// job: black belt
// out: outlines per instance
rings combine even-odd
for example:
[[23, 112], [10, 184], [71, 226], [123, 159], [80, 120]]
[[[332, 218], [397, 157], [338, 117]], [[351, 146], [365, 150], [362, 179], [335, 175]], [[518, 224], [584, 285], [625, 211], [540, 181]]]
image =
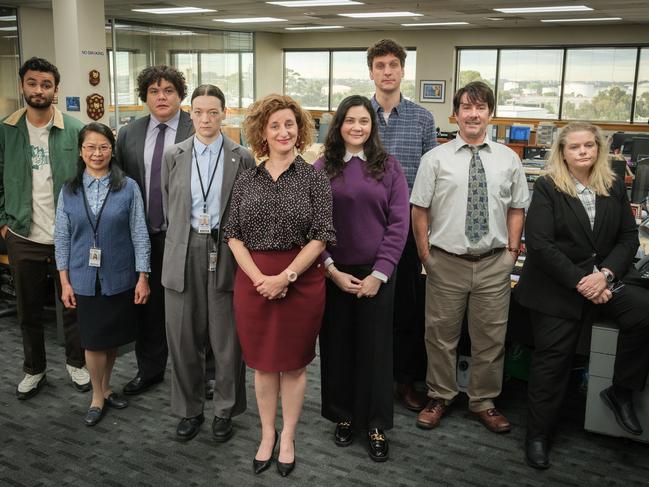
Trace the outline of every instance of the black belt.
[[476, 262], [488, 257], [492, 256], [496, 254], [505, 250], [505, 247], [495, 248], [481, 254], [457, 254], [449, 252], [441, 248], [434, 246], [431, 247], [448, 255], [455, 257], [472, 262]]

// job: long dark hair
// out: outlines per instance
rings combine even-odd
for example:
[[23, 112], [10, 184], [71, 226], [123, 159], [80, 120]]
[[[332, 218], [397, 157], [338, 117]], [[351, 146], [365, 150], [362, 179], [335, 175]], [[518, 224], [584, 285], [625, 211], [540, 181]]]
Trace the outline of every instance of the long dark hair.
[[79, 155], [77, 163], [77, 170], [75, 176], [69, 180], [66, 186], [70, 192], [75, 193], [83, 184], [83, 176], [86, 166], [80, 154], [86, 137], [90, 133], [97, 133], [104, 136], [109, 140], [111, 147], [111, 159], [109, 163], [110, 176], [109, 177], [109, 189], [112, 191], [117, 191], [122, 188], [125, 183], [125, 177], [124, 173], [115, 162], [115, 138], [111, 129], [107, 126], [101, 123], [95, 122], [91, 122], [83, 127], [79, 133], [78, 138], [78, 145]]
[[329, 178], [333, 179], [342, 173], [344, 166], [344, 157], [346, 150], [345, 143], [341, 134], [341, 129], [347, 113], [350, 108], [357, 106], [362, 106], [368, 111], [372, 125], [370, 134], [362, 149], [367, 161], [365, 167], [366, 171], [377, 180], [381, 180], [385, 171], [385, 164], [388, 158], [388, 154], [381, 143], [379, 136], [376, 115], [370, 100], [366, 97], [358, 95], [353, 95], [344, 99], [339, 105], [334, 115], [326, 138], [324, 155], [325, 161], [324, 169]]

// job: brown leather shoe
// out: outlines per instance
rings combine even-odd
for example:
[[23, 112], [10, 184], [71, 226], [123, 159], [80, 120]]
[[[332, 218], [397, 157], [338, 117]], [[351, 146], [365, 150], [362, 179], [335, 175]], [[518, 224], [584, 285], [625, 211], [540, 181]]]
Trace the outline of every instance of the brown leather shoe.
[[419, 412], [426, 406], [427, 401], [427, 397], [423, 394], [415, 390], [412, 384], [403, 384], [399, 383], [396, 388], [395, 395], [397, 399], [399, 399], [406, 408], [412, 411]]
[[511, 431], [511, 425], [507, 418], [494, 408], [490, 408], [479, 412], [472, 412], [488, 430], [495, 433], [505, 433]]
[[429, 400], [425, 408], [420, 411], [417, 418], [417, 427], [424, 429], [432, 429], [438, 426], [442, 418], [445, 414], [447, 410], [447, 407], [444, 400], [434, 398]]

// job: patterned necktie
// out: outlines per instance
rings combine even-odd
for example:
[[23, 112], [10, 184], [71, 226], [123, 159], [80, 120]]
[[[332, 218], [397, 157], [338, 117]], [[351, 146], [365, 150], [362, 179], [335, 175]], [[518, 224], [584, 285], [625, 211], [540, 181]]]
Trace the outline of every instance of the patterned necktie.
[[152, 159], [149, 187], [148, 210], [149, 222], [152, 230], [159, 231], [163, 225], [164, 219], [162, 204], [161, 185], [161, 164], [164, 148], [166, 124], [162, 123], [158, 125], [159, 132], [157, 136]]
[[465, 224], [465, 233], [470, 243], [475, 244], [479, 242], [482, 237], [488, 233], [489, 229], [488, 197], [487, 184], [484, 168], [479, 153], [480, 148], [485, 146], [484, 144], [480, 146], [469, 146], [472, 156], [469, 169], [468, 186], [467, 209]]

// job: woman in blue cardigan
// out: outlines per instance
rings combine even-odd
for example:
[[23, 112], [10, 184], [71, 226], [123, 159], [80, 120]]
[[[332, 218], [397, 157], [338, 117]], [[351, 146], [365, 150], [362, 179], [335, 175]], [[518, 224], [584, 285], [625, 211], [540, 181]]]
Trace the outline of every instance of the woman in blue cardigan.
[[77, 175], [62, 187], [58, 202], [55, 226], [55, 253], [62, 286], [62, 303], [68, 308], [76, 308], [81, 337], [93, 390], [92, 401], [85, 418], [85, 425], [90, 426], [97, 424], [104, 415], [106, 405], [120, 410], [129, 404], [110, 389], [110, 379], [118, 347], [134, 340], [136, 328], [134, 304], [145, 304], [149, 294], [148, 276], [150, 257], [150, 247], [142, 198], [136, 183], [125, 175], [114, 163], [115, 138], [109, 127], [99, 123], [89, 123], [79, 133], [79, 157]]

